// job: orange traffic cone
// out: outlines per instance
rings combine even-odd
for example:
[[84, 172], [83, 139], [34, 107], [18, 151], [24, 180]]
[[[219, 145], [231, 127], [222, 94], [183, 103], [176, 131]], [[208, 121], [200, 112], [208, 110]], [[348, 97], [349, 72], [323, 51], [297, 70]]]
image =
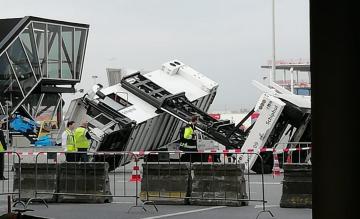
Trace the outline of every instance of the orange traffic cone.
[[273, 154], [274, 159], [274, 163], [272, 171], [273, 171], [273, 177], [276, 176], [280, 176], [280, 168], [279, 163], [278, 156], [277, 154]]
[[290, 153], [289, 152], [287, 158], [286, 163], [292, 163], [292, 157]]
[[130, 180], [130, 182], [141, 182], [141, 177], [139, 173], [139, 166], [134, 166], [133, 169], [132, 174]]
[[209, 163], [213, 162], [213, 159], [211, 153], [208, 157], [208, 161]]

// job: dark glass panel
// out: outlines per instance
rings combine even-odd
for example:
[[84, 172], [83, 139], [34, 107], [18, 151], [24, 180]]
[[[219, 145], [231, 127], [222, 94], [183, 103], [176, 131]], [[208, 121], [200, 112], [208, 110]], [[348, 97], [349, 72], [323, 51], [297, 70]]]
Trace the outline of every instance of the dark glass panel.
[[41, 76], [39, 63], [38, 56], [36, 48], [35, 39], [33, 32], [32, 24], [29, 24], [28, 27], [26, 27], [20, 36], [20, 38], [24, 46], [25, 51], [30, 61], [32, 67], [34, 71], [37, 78], [41, 78], [39, 77]]
[[60, 46], [59, 42], [60, 36], [60, 26], [54, 25], [48, 25], [48, 78], [59, 78], [61, 77], [60, 66]]
[[23, 91], [25, 95], [33, 88], [36, 83], [36, 80], [29, 63], [19, 38], [18, 37], [8, 49], [7, 52], [9, 56], [12, 66], [15, 72]]
[[62, 27], [62, 74], [62, 78], [69, 79], [73, 79], [73, 42], [74, 28], [68, 27]]
[[79, 79], [82, 66], [84, 52], [86, 40], [86, 30], [76, 28], [75, 31], [75, 48], [76, 72], [76, 79]]
[[0, 102], [4, 105], [7, 100], [11, 101], [14, 107], [24, 98], [21, 90], [19, 86], [19, 85], [14, 77], [14, 74], [11, 68], [11, 66], [5, 53], [0, 57], [0, 91], [2, 95], [0, 95]]
[[27, 110], [30, 115], [34, 117], [36, 113], [36, 109], [41, 96], [41, 94], [39, 93], [31, 93], [26, 99], [22, 105], [23, 105], [26, 110]]
[[6, 88], [8, 88], [11, 83], [11, 68], [9, 63], [6, 57], [5, 52], [0, 58], [0, 93], [3, 93]]
[[45, 36], [46, 30], [46, 25], [42, 23], [38, 23], [34, 22], [33, 25], [35, 37], [35, 41], [37, 46], [39, 59], [41, 67], [42, 72], [44, 77], [47, 77], [47, 71], [46, 54], [47, 54], [45, 46], [46, 38], [46, 34]]

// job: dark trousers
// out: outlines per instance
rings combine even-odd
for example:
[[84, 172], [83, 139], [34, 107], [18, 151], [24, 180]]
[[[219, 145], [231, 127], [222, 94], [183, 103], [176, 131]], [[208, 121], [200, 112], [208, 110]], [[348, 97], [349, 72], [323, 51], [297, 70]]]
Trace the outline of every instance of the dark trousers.
[[[208, 162], [209, 156], [211, 156], [213, 161], [211, 162], [221, 162], [220, 158], [220, 154], [199, 153], [198, 153], [186, 153], [182, 155], [180, 159], [181, 162], [192, 162], [190, 163], [197, 162]], [[180, 145], [179, 150], [186, 152], [187, 151], [191, 152], [189, 151], [197, 152], [197, 149], [195, 148], [187, 148], [183, 146], [181, 146]]]
[[78, 148], [78, 152], [81, 152], [77, 154], [76, 162], [77, 161], [78, 162], [87, 162], [89, 161], [89, 157], [88, 156], [85, 152], [87, 152], [88, 149], [86, 148]]
[[4, 173], [4, 156], [5, 154], [4, 153], [0, 153], [0, 178], [5, 175], [3, 175]]
[[76, 160], [76, 153], [66, 153], [66, 161], [69, 162], [75, 162]]
[[[180, 159], [181, 162], [201, 162], [201, 155], [196, 153], [186, 153], [182, 155]], [[195, 148], [189, 148], [182, 146], [181, 147], [180, 145], [179, 150], [186, 152], [184, 151], [193, 152], [197, 152], [197, 149]]]

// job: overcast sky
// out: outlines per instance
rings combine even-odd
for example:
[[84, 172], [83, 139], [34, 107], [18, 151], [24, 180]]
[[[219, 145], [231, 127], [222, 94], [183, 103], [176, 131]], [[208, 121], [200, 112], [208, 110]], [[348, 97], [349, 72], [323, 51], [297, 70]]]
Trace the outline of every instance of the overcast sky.
[[[211, 109], [216, 110], [248, 108], [252, 108], [261, 93], [250, 82], [255, 79], [261, 81], [263, 76], [268, 73], [259, 67], [271, 59], [272, 51], [272, 10], [271, 6], [272, 0], [101, 0], [17, 0], [11, 1], [1, 0], [1, 11], [0, 18], [22, 17], [29, 15], [74, 22], [90, 24], [90, 29], [84, 66], [82, 82], [77, 87], [87, 90], [93, 82], [92, 75], [97, 75], [99, 83], [107, 84], [106, 67], [152, 70], [159, 69], [162, 63], [175, 59], [179, 60], [219, 83], [218, 93]], [[309, 0], [276, 0], [276, 53], [277, 59], [309, 59]], [[65, 99], [74, 98], [74, 95], [67, 95]]]

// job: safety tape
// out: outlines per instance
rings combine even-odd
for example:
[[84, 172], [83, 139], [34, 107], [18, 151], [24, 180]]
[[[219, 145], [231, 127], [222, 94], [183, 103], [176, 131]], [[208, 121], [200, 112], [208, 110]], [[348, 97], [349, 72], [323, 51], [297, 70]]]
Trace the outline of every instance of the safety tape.
[[[192, 153], [215, 153], [226, 154], [231, 153], [229, 154], [251, 153], [259, 153], [268, 152], [279, 153], [308, 150], [311, 150], [311, 147], [302, 147], [278, 149], [270, 148], [264, 148], [266, 147], [259, 149], [251, 149], [243, 150], [239, 149], [219, 150], [213, 150], [215, 149], [207, 150], [199, 150], [196, 152], [189, 152]], [[91, 155], [140, 155], [140, 156], [152, 154], [165, 153], [174, 154], [183, 153], [189, 153], [186, 151], [182, 151], [178, 150], [176, 151], [143, 151], [121, 152], [115, 153], [109, 152], [110, 153], [104, 152], [89, 152], [86, 154]], [[49, 153], [54, 154], [55, 152], [16, 152], [8, 151], [4, 153], [11, 154], [11, 153], [16, 154], [18, 154], [22, 156], [36, 156], [40, 154], [42, 155], [46, 155]], [[56, 152], [57, 156], [61, 155], [65, 155], [67, 153], [65, 152]]]
[[7, 153], [12, 153], [16, 154], [16, 153], [22, 156], [32, 156], [43, 155], [52, 154], [56, 153], [57, 155], [58, 156], [63, 155], [66, 153], [64, 152], [9, 152]]
[[[279, 153], [297, 151], [307, 150], [311, 150], [311, 147], [298, 147], [296, 148], [291, 148], [277, 149], [271, 148], [251, 149], [243, 150], [239, 149], [219, 150], [213, 150], [215, 149], [209, 150], [199, 150], [196, 152], [190, 152], [191, 153], [218, 153], [225, 154], [229, 153], [233, 154], [244, 153], [257, 153], [268, 152]], [[163, 153], [175, 154], [182, 153], [189, 153], [189, 152], [177, 150], [178, 151], [136, 151], [130, 152], [131, 154], [138, 155], [145, 155]]]
[[[258, 153], [267, 152], [280, 153], [292, 151], [311, 150], [311, 147], [305, 147], [301, 148], [297, 147], [298, 148], [289, 148], [281, 149], [267, 148], [255, 149], [251, 149], [243, 150], [239, 149], [221, 150], [198, 150], [199, 153], [221, 153], [225, 154], [229, 153], [233, 154], [244, 153]], [[165, 152], [172, 153], [186, 153], [186, 151], [167, 151]]]

